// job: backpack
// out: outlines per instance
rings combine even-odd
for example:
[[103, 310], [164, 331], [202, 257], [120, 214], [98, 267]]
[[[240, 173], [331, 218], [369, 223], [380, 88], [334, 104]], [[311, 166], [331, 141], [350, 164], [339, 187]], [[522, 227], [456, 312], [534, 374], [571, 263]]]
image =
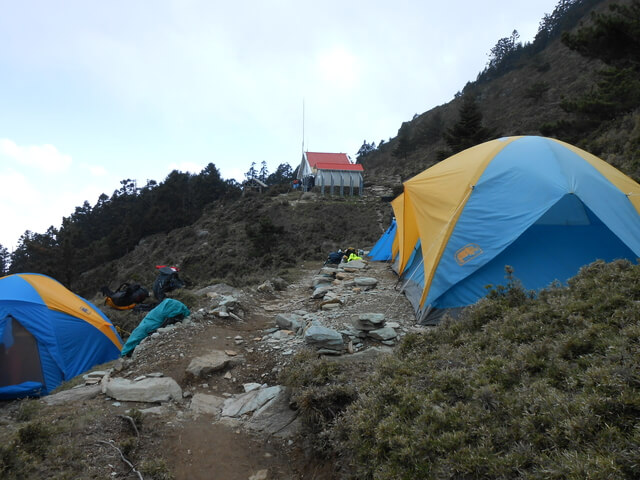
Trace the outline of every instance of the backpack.
[[139, 303], [143, 302], [149, 295], [148, 290], [138, 284], [131, 284], [124, 282], [126, 283], [121, 284], [115, 292], [110, 291], [107, 287], [103, 287], [102, 292], [105, 296], [105, 304], [113, 308], [121, 310], [125, 310], [134, 308]]
[[166, 293], [185, 286], [184, 282], [179, 278], [178, 273], [179, 270], [175, 267], [161, 266], [157, 266], [158, 271], [158, 275], [154, 283], [153, 290], [154, 295], [158, 301], [162, 301], [166, 297]]
[[333, 252], [329, 253], [327, 260], [326, 259], [325, 264], [340, 264], [341, 260], [342, 260], [343, 254], [341, 251], [336, 251], [338, 252]]

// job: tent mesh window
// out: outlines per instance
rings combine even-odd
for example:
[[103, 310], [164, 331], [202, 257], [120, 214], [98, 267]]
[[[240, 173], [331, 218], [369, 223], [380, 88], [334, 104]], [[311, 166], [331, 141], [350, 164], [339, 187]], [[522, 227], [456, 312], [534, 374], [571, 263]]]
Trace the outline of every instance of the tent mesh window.
[[27, 330], [17, 321], [11, 317], [4, 319], [8, 322], [5, 328], [4, 333], [0, 339], [0, 387], [15, 385], [30, 381], [44, 383], [39, 353], [36, 340], [31, 333]]

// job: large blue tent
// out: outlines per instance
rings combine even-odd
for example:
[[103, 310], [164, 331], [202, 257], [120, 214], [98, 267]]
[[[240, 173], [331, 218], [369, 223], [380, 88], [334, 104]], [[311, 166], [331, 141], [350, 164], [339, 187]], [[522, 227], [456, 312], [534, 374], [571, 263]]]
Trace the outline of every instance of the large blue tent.
[[399, 254], [397, 271], [402, 277], [404, 291], [414, 307], [420, 323], [437, 323], [443, 312], [451, 312], [474, 303], [486, 294], [486, 286], [505, 284], [505, 265], [512, 266], [515, 276], [527, 289], [538, 290], [557, 280], [563, 282], [577, 274], [581, 267], [596, 260], [628, 259], [635, 262], [640, 255], [640, 185], [609, 164], [583, 150], [555, 139], [533, 136], [499, 138], [473, 147], [446, 159], [404, 183], [404, 193], [392, 202], [398, 225]]
[[114, 327], [106, 316], [91, 303], [75, 294], [50, 277], [38, 274], [16, 274], [0, 278], [0, 399], [9, 399], [48, 394], [62, 383], [98, 364], [104, 363], [119, 357], [122, 342]]

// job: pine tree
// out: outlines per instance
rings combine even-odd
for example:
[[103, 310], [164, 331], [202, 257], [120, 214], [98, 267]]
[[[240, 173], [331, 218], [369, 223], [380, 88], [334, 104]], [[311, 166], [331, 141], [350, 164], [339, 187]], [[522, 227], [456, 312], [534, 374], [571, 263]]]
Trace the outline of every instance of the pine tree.
[[414, 150], [415, 146], [411, 139], [410, 130], [410, 122], [403, 122], [398, 132], [397, 138], [397, 142], [393, 152], [393, 156], [397, 158], [406, 158], [407, 154]]
[[9, 269], [10, 260], [10, 256], [8, 250], [0, 244], [0, 276], [3, 276], [7, 274]]
[[258, 174], [258, 179], [263, 182], [266, 182], [267, 178], [268, 178], [269, 174], [266, 161], [264, 159], [261, 163], [261, 168]]
[[252, 161], [250, 169], [244, 174], [247, 181], [257, 177], [258, 173], [255, 167], [257, 163], [253, 162]]
[[460, 109], [458, 122], [455, 124], [444, 133], [445, 140], [452, 154], [456, 153], [496, 137], [495, 130], [487, 128], [482, 125], [482, 114], [473, 96], [466, 94], [463, 98], [463, 103]]

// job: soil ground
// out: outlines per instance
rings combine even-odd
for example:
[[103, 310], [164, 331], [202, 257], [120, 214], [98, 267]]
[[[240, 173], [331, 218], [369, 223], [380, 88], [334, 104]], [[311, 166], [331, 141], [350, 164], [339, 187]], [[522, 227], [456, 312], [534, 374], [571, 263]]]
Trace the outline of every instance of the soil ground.
[[[91, 467], [84, 469], [82, 478], [136, 478], [135, 473], [124, 464], [118, 451], [106, 442], [122, 445], [135, 440], [136, 445], [127, 456], [140, 471], [145, 471], [144, 479], [209, 480], [243, 480], [261, 478], [261, 471], [266, 471], [268, 479], [305, 479], [326, 480], [335, 478], [331, 467], [320, 460], [310, 459], [295, 441], [251, 434], [234, 422], [216, 422], [213, 417], [205, 415], [196, 416], [183, 406], [169, 404], [159, 415], [145, 415], [137, 437], [132, 436], [132, 430], [123, 418], [134, 409], [142, 410], [154, 405], [112, 401], [101, 395], [80, 404], [40, 407], [40, 418], [74, 425], [66, 435], [70, 450], [81, 449]], [[277, 384], [277, 372], [289, 360], [280, 351], [264, 349], [262, 339], [266, 329], [273, 327], [275, 315], [301, 309], [311, 312], [318, 311], [319, 303], [311, 299], [310, 280], [319, 271], [319, 264], [300, 268], [300, 280], [283, 291], [260, 295], [255, 289], [242, 300], [246, 310], [244, 321], [216, 319], [194, 323], [187, 328], [177, 328], [150, 339], [141, 354], [124, 362], [122, 370], [114, 375], [132, 378], [158, 371], [176, 380], [185, 392], [219, 395], [242, 393], [244, 383]], [[355, 295], [333, 316], [335, 322], [346, 321], [354, 314], [368, 312], [386, 312], [389, 318], [411, 329], [414, 322], [413, 313], [405, 297], [394, 288], [397, 278], [386, 263], [371, 262], [363, 275], [377, 278], [379, 283], [374, 290]], [[185, 371], [191, 359], [214, 350], [234, 351], [245, 356], [246, 361], [230, 370], [231, 375], [212, 375], [204, 380], [191, 378]], [[20, 426], [15, 418], [21, 402], [8, 402], [0, 410], [0, 421], [13, 431]], [[0, 440], [7, 438], [0, 433]]]

